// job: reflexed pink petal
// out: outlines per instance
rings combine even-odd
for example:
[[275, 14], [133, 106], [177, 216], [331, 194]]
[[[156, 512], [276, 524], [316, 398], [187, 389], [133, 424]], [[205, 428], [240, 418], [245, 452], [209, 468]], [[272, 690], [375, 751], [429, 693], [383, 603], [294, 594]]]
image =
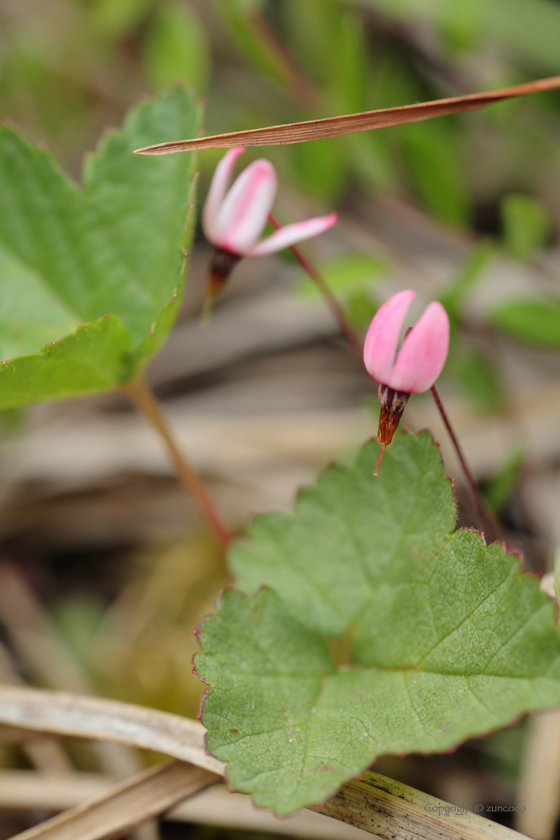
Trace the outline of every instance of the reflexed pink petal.
[[255, 244], [246, 251], [246, 255], [253, 257], [267, 255], [281, 250], [298, 242], [317, 235], [323, 232], [335, 224], [338, 218], [335, 212], [327, 216], [314, 218], [298, 223], [291, 224], [281, 228], [262, 241]]
[[202, 223], [203, 229], [206, 236], [210, 242], [214, 242], [215, 228], [215, 224], [221, 204], [225, 195], [237, 157], [244, 152], [244, 148], [233, 148], [228, 151], [218, 164], [214, 173], [203, 210]]
[[277, 181], [275, 170], [271, 163], [264, 159], [259, 159], [246, 168], [237, 179], [226, 196], [212, 225], [214, 234], [213, 244], [238, 255], [245, 255], [247, 249], [253, 245], [264, 227], [276, 193]]
[[391, 380], [400, 333], [408, 308], [415, 295], [414, 290], [405, 290], [394, 295], [382, 305], [372, 320], [366, 336], [364, 348], [364, 362], [367, 372], [379, 382], [393, 387]]
[[438, 302], [432, 302], [428, 306], [412, 330], [406, 338], [400, 351], [388, 384], [393, 389], [409, 393], [418, 393], [428, 390], [434, 383], [443, 369], [447, 356], [449, 341], [449, 319], [443, 306]]

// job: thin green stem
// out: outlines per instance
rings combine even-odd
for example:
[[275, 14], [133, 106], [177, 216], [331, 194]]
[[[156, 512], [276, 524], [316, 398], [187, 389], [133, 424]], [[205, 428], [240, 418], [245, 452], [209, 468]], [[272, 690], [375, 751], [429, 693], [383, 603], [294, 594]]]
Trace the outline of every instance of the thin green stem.
[[186, 490], [191, 494], [200, 513], [215, 534], [223, 548], [227, 548], [234, 536], [223, 521], [214, 504], [201, 478], [188, 462], [178, 447], [161, 411], [159, 404], [151, 391], [142, 378], [137, 378], [122, 386], [123, 391], [159, 434], [164, 443], [175, 468], [180, 481]]

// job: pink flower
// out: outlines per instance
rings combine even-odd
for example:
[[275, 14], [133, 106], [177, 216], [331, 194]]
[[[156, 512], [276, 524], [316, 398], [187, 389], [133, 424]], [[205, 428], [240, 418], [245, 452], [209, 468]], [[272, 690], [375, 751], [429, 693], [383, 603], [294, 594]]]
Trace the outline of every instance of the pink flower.
[[271, 162], [259, 158], [246, 168], [227, 192], [236, 158], [244, 152], [244, 148], [235, 148], [228, 151], [216, 168], [203, 211], [202, 224], [206, 238], [217, 248], [210, 273], [209, 294], [213, 296], [220, 290], [238, 260], [243, 257], [257, 257], [277, 252], [298, 242], [321, 233], [336, 223], [337, 217], [336, 213], [285, 226], [263, 240], [258, 239], [266, 223], [277, 190], [277, 177]]
[[378, 393], [381, 409], [377, 439], [382, 444], [376, 474], [384, 447], [390, 444], [410, 394], [422, 392], [431, 388], [443, 369], [447, 356], [449, 341], [449, 320], [444, 307], [438, 302], [430, 303], [414, 327], [407, 331], [401, 348], [397, 351], [400, 334], [405, 317], [415, 293], [412, 289], [396, 293], [384, 303], [373, 318], [366, 337], [364, 349], [364, 361], [367, 372], [380, 383]]
[[396, 293], [384, 303], [373, 318], [366, 337], [364, 349], [364, 363], [369, 374], [379, 382], [395, 390], [407, 393], [418, 393], [428, 390], [434, 383], [443, 369], [447, 356], [449, 340], [449, 322], [447, 314], [441, 303], [433, 302], [429, 304], [415, 326], [406, 335], [401, 349], [396, 353], [401, 330], [406, 314], [415, 295], [413, 289]]

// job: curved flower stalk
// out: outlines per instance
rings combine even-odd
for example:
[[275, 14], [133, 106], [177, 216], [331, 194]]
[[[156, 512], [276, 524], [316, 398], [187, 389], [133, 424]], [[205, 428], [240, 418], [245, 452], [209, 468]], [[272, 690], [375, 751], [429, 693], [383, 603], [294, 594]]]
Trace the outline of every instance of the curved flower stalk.
[[364, 346], [364, 364], [369, 374], [379, 382], [378, 397], [381, 407], [377, 440], [382, 445], [375, 473], [377, 475], [384, 448], [390, 444], [410, 395], [428, 390], [432, 387], [443, 369], [447, 357], [449, 342], [449, 320], [442, 303], [434, 302], [429, 304], [414, 327], [407, 331], [401, 348], [397, 351], [399, 337], [406, 314], [415, 295], [414, 290], [405, 290], [394, 295], [381, 306], [370, 324]]
[[237, 262], [243, 257], [257, 257], [277, 252], [295, 243], [322, 233], [336, 223], [338, 214], [334, 213], [282, 227], [267, 238], [259, 240], [274, 200], [277, 188], [277, 179], [275, 169], [267, 159], [259, 159], [250, 164], [236, 180], [228, 191], [234, 165], [238, 156], [244, 152], [244, 148], [235, 148], [228, 151], [216, 168], [203, 211], [202, 224], [206, 238], [215, 246], [208, 277], [207, 296], [211, 300], [220, 292]]

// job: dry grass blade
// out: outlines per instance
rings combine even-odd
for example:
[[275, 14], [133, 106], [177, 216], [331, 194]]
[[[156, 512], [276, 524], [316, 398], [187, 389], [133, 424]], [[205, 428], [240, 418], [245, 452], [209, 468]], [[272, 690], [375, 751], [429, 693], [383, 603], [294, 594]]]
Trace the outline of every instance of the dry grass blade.
[[[95, 694], [94, 689], [83, 671], [62, 645], [47, 613], [15, 565], [4, 561], [0, 565], [0, 618], [5, 625], [10, 639], [22, 662], [35, 680], [54, 689], [76, 692], [80, 694]], [[142, 768], [137, 756], [131, 751], [115, 744], [99, 743], [94, 747], [103, 768], [117, 780], [127, 779]], [[21, 680], [15, 682], [9, 678], [8, 684], [21, 684]]]
[[[39, 736], [34, 738], [29, 738], [22, 744], [22, 748], [33, 765], [39, 770], [48, 775], [61, 776], [66, 776], [72, 772], [73, 768], [71, 762], [59, 744], [54, 741]], [[9, 655], [1, 641], [0, 643], [0, 682], [12, 685], [22, 685], [22, 679], [16, 671]], [[0, 732], [1, 743], [9, 743], [11, 737], [15, 735], [15, 743], [21, 742], [21, 730], [11, 730], [7, 726], [4, 732]]]
[[220, 775], [224, 773], [224, 764], [206, 753], [204, 741], [204, 727], [198, 721], [159, 711], [111, 700], [43, 690], [0, 686], [0, 723], [41, 732], [94, 740], [107, 741], [154, 750], [197, 765]]
[[18, 840], [97, 840], [122, 837], [137, 825], [166, 811], [182, 800], [219, 781], [221, 777], [200, 768], [178, 761], [174, 761], [165, 765], [152, 768], [116, 785], [107, 793], [89, 802], [65, 812], [18, 835]]
[[[220, 776], [224, 775], [226, 765], [206, 753], [204, 746], [204, 728], [197, 722], [172, 714], [109, 700], [31, 689], [0, 687], [0, 724], [54, 734], [112, 741], [159, 751], [196, 765]], [[389, 840], [427, 840], [440, 837], [457, 840], [519, 840], [522, 835], [472, 813], [464, 812], [440, 800], [377, 774], [367, 773], [360, 781], [347, 782], [332, 800], [314, 810]]]
[[135, 154], [162, 155], [185, 151], [246, 146], [260, 146], [296, 143], [369, 130], [395, 126], [464, 111], [474, 110], [502, 100], [560, 88], [560, 75], [506, 88], [485, 92], [348, 115], [235, 132], [199, 138], [162, 143], [136, 150]]
[[[228, 792], [223, 785], [214, 785], [182, 802], [162, 815], [162, 819], [224, 828], [230, 831], [256, 832], [316, 840], [364, 840], [366, 834], [360, 830], [307, 809], [281, 821], [268, 811], [256, 809], [248, 796]], [[10, 771], [0, 770], [0, 807], [15, 810], [38, 808], [59, 811], [75, 807], [91, 799], [107, 794], [112, 786], [109, 778], [100, 774], [76, 773], [64, 780], [47, 779], [38, 773], [24, 770]]]
[[334, 798], [323, 805], [313, 808], [318, 812], [335, 818], [388, 840], [427, 840], [431, 838], [445, 838], [449, 840], [521, 840], [525, 836], [476, 814], [461, 809], [376, 773], [366, 773], [362, 778], [345, 784]]
[[517, 802], [526, 808], [515, 813], [515, 825], [518, 830], [527, 834], [535, 840], [549, 840], [554, 837], [560, 811], [558, 792], [560, 788], [560, 709], [556, 708], [533, 714], [529, 719], [529, 727], [521, 769], [521, 776], [518, 787]]

